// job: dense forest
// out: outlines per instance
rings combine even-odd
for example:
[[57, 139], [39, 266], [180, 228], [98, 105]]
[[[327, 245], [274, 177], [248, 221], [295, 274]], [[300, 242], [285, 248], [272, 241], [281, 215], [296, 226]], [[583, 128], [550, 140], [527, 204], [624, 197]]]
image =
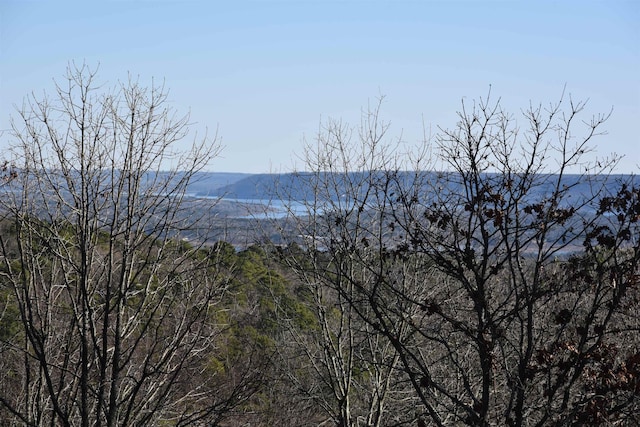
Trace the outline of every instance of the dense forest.
[[[207, 191], [202, 176], [221, 148], [217, 137], [189, 140], [190, 119], [174, 114], [163, 87], [143, 87], [131, 81], [105, 92], [92, 69], [71, 67], [52, 97], [31, 98], [13, 124], [0, 190], [0, 425], [304, 426], [529, 426], [636, 425], [640, 423], [640, 186], [635, 176], [616, 174], [617, 157], [595, 159], [590, 152], [608, 117], [582, 118], [584, 104], [564, 96], [556, 103], [528, 107], [517, 118], [489, 96], [461, 108], [457, 126], [411, 148], [390, 136], [377, 108], [365, 112], [358, 127], [334, 121], [323, 123], [315, 140], [303, 147], [304, 171], [281, 176], [256, 192], [264, 200], [280, 201], [278, 216], [251, 207], [240, 220], [223, 199], [194, 197], [224, 195]], [[226, 177], [246, 186], [254, 177]]]

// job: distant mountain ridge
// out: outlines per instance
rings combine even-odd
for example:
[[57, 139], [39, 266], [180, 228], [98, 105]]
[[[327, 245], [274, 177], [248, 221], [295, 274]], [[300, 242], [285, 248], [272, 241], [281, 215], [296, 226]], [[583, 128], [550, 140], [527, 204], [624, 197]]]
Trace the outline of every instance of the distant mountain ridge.
[[194, 176], [189, 185], [188, 189], [190, 193], [200, 196], [219, 196], [219, 190], [231, 186], [252, 176], [254, 174], [244, 173], [212, 172], [199, 172]]
[[[189, 191], [197, 196], [221, 197], [244, 200], [261, 200], [275, 198], [283, 200], [311, 200], [316, 190], [314, 182], [328, 178], [328, 172], [317, 174], [306, 172], [279, 174], [244, 174], [204, 173], [194, 185], [190, 185]], [[332, 198], [341, 197], [345, 194], [352, 194], [350, 185], [365, 180], [374, 180], [378, 178], [384, 178], [384, 172], [373, 171], [369, 172], [354, 172], [347, 174], [335, 174], [331, 179], [333, 190]], [[430, 172], [420, 172], [420, 179], [426, 182], [446, 183], [449, 191], [456, 192], [456, 186], [460, 186], [459, 176], [450, 173]], [[621, 181], [631, 179], [634, 185], [640, 186], [640, 175], [615, 174], [606, 176], [595, 177], [596, 183], [605, 183], [609, 191], [615, 192]], [[563, 177], [562, 184], [573, 188], [577, 194], [588, 194], [590, 190], [589, 183], [583, 181], [583, 176], [568, 174]], [[542, 184], [536, 188], [536, 194], [531, 194], [532, 198], [544, 197], [554, 189], [550, 186], [555, 180], [553, 175], [543, 174], [539, 175]], [[416, 178], [415, 172], [401, 172], [396, 172], [394, 179], [408, 185]], [[489, 173], [485, 175], [489, 178], [498, 176]], [[366, 186], [358, 188], [361, 191], [367, 191]]]

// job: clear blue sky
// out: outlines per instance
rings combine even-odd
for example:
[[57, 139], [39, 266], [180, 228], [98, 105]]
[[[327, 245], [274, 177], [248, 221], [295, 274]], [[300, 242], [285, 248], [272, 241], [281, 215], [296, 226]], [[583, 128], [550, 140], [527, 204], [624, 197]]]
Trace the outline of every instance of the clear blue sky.
[[589, 113], [615, 111], [606, 126], [608, 134], [596, 140], [598, 156], [614, 152], [626, 155], [619, 172], [640, 172], [640, 1], [367, 1], [363, 0], [235, 1], [14, 1], [0, 0], [0, 129], [6, 129], [14, 105], [20, 105], [25, 94], [51, 88], [53, 78], [62, 76], [69, 61], [100, 63], [100, 78], [110, 84], [126, 78], [128, 71], [146, 81], [152, 77], [165, 79], [174, 107], [191, 113], [199, 127], [218, 128], [225, 150], [212, 169], [218, 171], [265, 172], [290, 168], [305, 136], [312, 139], [322, 118], [341, 118], [357, 124], [362, 107], [382, 94], [386, 96], [381, 116], [391, 122], [391, 133], [412, 144], [423, 137], [423, 126], [453, 128], [461, 98], [471, 99], [486, 95], [489, 86], [515, 114], [530, 101], [547, 103], [558, 99], [565, 85], [575, 99], [589, 99]]

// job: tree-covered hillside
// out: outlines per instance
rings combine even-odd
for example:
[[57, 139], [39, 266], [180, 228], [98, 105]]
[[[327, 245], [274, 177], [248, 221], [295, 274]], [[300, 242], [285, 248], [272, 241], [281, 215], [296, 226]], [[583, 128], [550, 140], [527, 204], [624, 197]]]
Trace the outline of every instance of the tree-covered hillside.
[[[461, 110], [458, 125], [415, 147], [393, 142], [377, 108], [364, 114], [360, 128], [330, 121], [323, 125], [316, 141], [305, 146], [306, 172], [279, 176], [224, 176], [222, 182], [204, 171], [221, 149], [216, 138], [197, 140], [181, 151], [190, 129], [188, 117], [177, 116], [167, 104], [165, 88], [123, 83], [105, 92], [92, 69], [72, 67], [52, 98], [30, 98], [12, 131], [10, 156], [1, 168], [0, 229], [0, 424], [11, 426], [237, 426], [260, 425], [295, 426], [531, 426], [638, 425], [640, 419], [640, 187], [636, 177], [615, 174], [616, 158], [593, 160], [587, 156], [607, 117], [581, 118], [584, 104], [564, 99], [547, 107], [530, 106], [516, 119], [496, 102], [484, 98]], [[278, 207], [244, 206], [244, 212], [209, 193], [210, 185], [233, 197], [251, 195], [279, 202]]]

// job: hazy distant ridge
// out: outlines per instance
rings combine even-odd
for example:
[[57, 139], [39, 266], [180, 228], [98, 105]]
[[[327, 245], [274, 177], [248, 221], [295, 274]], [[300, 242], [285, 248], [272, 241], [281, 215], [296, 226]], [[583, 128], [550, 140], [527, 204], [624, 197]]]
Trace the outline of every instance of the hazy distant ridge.
[[[313, 186], [313, 175], [309, 173], [263, 174], [233, 174], [211, 173], [190, 187], [190, 191], [198, 195], [207, 196], [224, 197], [236, 199], [262, 199], [275, 197], [280, 199], [299, 200], [310, 200], [315, 190]], [[382, 172], [356, 172], [345, 175], [337, 174], [330, 180], [336, 184], [333, 197], [339, 197], [343, 194], [350, 194], [349, 182], [358, 182], [363, 179], [363, 175], [372, 174], [381, 176]], [[632, 177], [634, 185], [640, 185], [640, 176], [635, 176], [619, 174], [599, 177], [597, 181], [606, 182], [607, 189], [611, 192], [616, 192], [621, 182]], [[572, 193], [586, 195], [591, 192], [588, 183], [581, 181], [581, 175], [565, 175], [562, 184], [573, 187]], [[535, 193], [529, 195], [534, 198], [543, 198], [553, 191], [552, 183], [556, 180], [549, 175], [540, 175], [540, 179], [546, 182], [537, 188]], [[400, 182], [408, 184], [415, 178], [415, 172], [398, 172], [396, 178]], [[426, 181], [435, 182], [441, 174], [434, 172], [424, 172], [421, 178]], [[447, 184], [449, 191], [456, 191], [455, 187], [461, 185], [454, 179]], [[362, 192], [367, 188], [360, 188]], [[449, 177], [454, 178], [454, 174]]]

